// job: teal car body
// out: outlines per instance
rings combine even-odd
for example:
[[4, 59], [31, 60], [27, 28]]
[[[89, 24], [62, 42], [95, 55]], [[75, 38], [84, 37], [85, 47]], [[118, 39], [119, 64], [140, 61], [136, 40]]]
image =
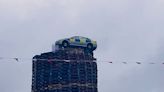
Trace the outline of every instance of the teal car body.
[[67, 47], [82, 47], [87, 48], [93, 50], [95, 50], [97, 47], [97, 42], [85, 37], [79, 36], [74, 36], [72, 37], [63, 39], [56, 41], [56, 43], [55, 44], [60, 46]]

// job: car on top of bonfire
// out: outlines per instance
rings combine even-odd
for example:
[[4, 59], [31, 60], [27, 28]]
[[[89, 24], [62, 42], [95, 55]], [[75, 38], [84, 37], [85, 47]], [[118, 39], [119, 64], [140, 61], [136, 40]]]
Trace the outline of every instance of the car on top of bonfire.
[[72, 47], [80, 47], [85, 48], [92, 51], [96, 49], [97, 47], [97, 42], [90, 39], [86, 37], [78, 36], [74, 36], [72, 37], [63, 39], [56, 41], [55, 45], [57, 45], [65, 48]]

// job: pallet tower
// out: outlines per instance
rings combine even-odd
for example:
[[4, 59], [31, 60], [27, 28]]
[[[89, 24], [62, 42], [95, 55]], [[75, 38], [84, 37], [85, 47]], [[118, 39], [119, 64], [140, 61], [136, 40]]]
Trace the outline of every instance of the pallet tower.
[[68, 48], [70, 49], [59, 50], [55, 52], [42, 53], [41, 55], [37, 55], [33, 57], [33, 61], [32, 78], [32, 92], [98, 92], [97, 87], [97, 63], [95, 62], [96, 60], [93, 56], [93, 55], [88, 53], [88, 52], [83, 49], [77, 48]]

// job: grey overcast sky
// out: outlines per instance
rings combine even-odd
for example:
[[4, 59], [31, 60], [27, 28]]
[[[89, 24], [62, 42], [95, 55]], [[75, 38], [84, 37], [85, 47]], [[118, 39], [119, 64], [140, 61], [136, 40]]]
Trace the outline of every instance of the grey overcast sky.
[[[85, 36], [97, 40], [98, 47], [94, 54], [97, 59], [98, 63], [98, 84], [99, 92], [164, 92], [164, 71], [164, 65], [159, 64], [164, 61], [164, 48], [163, 50], [164, 42], [164, 0], [0, 0], [0, 57], [11, 57], [32, 58], [34, 55], [42, 53], [51, 51], [51, 45], [57, 40], [63, 38], [70, 37], [76, 35]], [[22, 60], [18, 63], [13, 60], [0, 60], [0, 92], [31, 92], [31, 81], [32, 65], [30, 60]], [[107, 60], [117, 62], [114, 64], [110, 64], [100, 61], [104, 61]], [[140, 65], [135, 64], [136, 61], [141, 61], [145, 63]], [[126, 61], [130, 63], [126, 65], [120, 63], [118, 62]], [[145, 64], [151, 62], [159, 63], [154, 65]]]

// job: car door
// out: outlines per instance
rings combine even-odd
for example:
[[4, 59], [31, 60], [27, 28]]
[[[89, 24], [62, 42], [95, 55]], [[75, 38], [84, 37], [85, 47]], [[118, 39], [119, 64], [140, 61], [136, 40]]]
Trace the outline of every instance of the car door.
[[75, 38], [73, 37], [72, 36], [69, 40], [71, 45], [74, 45], [75, 43]]
[[80, 38], [79, 37], [75, 37], [75, 45], [78, 46], [80, 45]]
[[80, 40], [80, 44], [81, 46], [85, 46], [86, 44], [86, 39], [83, 37], [81, 37]]

